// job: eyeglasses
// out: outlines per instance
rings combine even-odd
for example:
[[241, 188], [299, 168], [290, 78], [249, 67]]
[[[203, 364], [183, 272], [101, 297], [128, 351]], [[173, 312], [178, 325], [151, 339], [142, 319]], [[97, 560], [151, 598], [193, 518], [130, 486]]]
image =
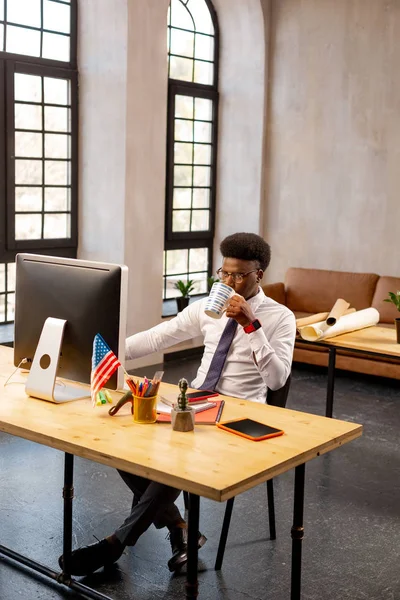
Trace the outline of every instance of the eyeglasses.
[[227, 272], [219, 268], [216, 273], [222, 281], [227, 279], [232, 276], [232, 280], [236, 283], [240, 283], [251, 273], [256, 272], [260, 269], [255, 269], [246, 273], [233, 273]]

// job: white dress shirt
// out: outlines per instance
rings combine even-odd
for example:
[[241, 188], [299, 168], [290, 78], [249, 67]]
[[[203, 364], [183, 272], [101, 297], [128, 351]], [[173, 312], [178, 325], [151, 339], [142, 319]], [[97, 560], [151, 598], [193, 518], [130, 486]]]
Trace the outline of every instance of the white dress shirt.
[[[258, 293], [247, 301], [263, 327], [247, 335], [239, 324], [229, 350], [223, 370], [215, 390], [223, 394], [264, 403], [266, 399], [267, 387], [275, 391], [284, 385], [291, 369], [296, 328], [294, 314], [286, 307], [267, 297], [260, 287]], [[204, 353], [196, 376], [191, 385], [196, 389], [204, 382], [213, 356], [227, 321], [225, 314], [218, 320], [204, 314], [205, 298], [191, 304], [171, 320], [166, 321], [146, 331], [134, 335], [126, 339], [126, 359], [135, 359], [151, 353], [160, 351], [182, 341], [204, 335]]]

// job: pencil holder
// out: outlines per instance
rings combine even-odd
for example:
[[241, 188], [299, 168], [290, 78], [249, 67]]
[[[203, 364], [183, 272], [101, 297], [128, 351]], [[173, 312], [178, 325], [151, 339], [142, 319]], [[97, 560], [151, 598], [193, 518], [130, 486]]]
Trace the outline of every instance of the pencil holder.
[[143, 396], [139, 396], [133, 395], [133, 418], [134, 422], [141, 424], [148, 424], [155, 423], [157, 418], [156, 405], [157, 399], [157, 395], [149, 397]]

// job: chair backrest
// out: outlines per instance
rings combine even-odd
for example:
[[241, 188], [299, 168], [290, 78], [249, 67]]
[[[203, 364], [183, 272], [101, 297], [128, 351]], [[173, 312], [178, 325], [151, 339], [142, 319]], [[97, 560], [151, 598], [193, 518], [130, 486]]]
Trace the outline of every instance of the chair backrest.
[[291, 373], [289, 375], [284, 386], [279, 389], [274, 391], [267, 388], [267, 392], [266, 403], [275, 406], [285, 408], [286, 406], [288, 396], [291, 382]]

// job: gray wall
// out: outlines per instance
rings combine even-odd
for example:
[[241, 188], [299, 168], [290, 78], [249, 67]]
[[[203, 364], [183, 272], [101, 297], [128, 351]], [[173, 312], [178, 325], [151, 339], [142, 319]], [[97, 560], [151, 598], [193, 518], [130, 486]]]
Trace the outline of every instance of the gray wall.
[[265, 160], [265, 184], [263, 232], [273, 246], [273, 258], [269, 275], [270, 281], [281, 279], [288, 265], [369, 272], [398, 276], [400, 272], [396, 249], [399, 238], [400, 204], [399, 200], [400, 180], [399, 158], [400, 144], [400, 80], [398, 74], [400, 59], [400, 0], [273, 0], [270, 28], [270, 52], [268, 94], [267, 154]]

